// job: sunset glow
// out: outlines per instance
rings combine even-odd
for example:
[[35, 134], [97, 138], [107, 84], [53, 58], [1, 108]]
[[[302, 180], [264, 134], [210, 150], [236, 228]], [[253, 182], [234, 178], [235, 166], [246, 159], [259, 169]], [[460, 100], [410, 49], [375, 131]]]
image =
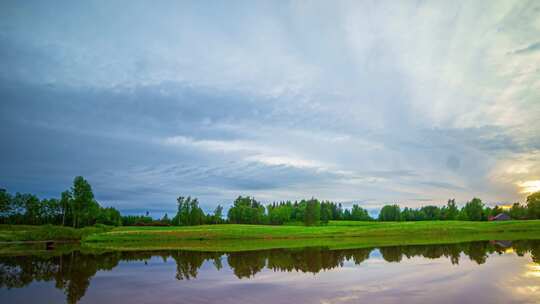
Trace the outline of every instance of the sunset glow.
[[528, 193], [526, 194], [534, 193], [540, 191], [540, 180], [530, 180], [532, 181], [527, 181], [518, 183], [518, 185], [521, 189], [520, 193]]
[[525, 276], [528, 277], [540, 278], [540, 265], [539, 265], [532, 263], [528, 265], [527, 264], [528, 271], [525, 272]]

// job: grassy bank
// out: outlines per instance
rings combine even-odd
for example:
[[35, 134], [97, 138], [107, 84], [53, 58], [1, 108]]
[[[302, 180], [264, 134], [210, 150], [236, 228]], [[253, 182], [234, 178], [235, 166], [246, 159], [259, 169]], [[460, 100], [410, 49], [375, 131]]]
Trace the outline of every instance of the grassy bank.
[[347, 248], [394, 245], [450, 243], [479, 240], [505, 239], [510, 240], [540, 238], [540, 221], [476, 222], [446, 221], [418, 222], [356, 222], [336, 221], [324, 226], [309, 227], [299, 226], [228, 225], [221, 225], [186, 227], [119, 227], [107, 232], [90, 235], [84, 239], [84, 245], [92, 247], [123, 250], [136, 249], [161, 249], [220, 250], [234, 251], [275, 248], [285, 248], [311, 246], [327, 246], [333, 248]]
[[496, 240], [540, 239], [540, 220], [532, 221], [484, 222], [441, 221], [421, 222], [358, 222], [336, 221], [324, 226], [307, 227], [303, 226], [226, 225], [214, 225], [183, 227], [118, 227], [114, 228], [102, 227], [90, 227], [78, 230], [64, 227], [44, 226], [0, 226], [0, 241], [53, 240], [82, 240], [82, 247], [109, 250], [143, 250], [176, 249], [219, 251], [235, 251], [277, 248], [287, 248], [311, 246], [326, 246], [330, 248], [352, 248], [397, 245], [451, 243], [480, 240]]
[[87, 236], [93, 234], [102, 233], [111, 230], [112, 227], [101, 226], [87, 227], [80, 229], [76, 229], [69, 227], [46, 225], [37, 226], [27, 225], [0, 225], [0, 242], [17, 242], [40, 241], [54, 240], [57, 241], [78, 241]]

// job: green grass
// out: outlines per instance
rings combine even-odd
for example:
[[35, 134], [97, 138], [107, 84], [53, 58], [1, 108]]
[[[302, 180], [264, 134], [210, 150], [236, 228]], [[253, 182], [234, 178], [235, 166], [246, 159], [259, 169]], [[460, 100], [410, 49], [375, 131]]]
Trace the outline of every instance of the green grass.
[[0, 225], [0, 242], [17, 242], [40, 241], [52, 240], [59, 241], [79, 241], [84, 237], [92, 234], [104, 232], [111, 230], [113, 228], [104, 226], [87, 227], [80, 229], [75, 229], [70, 227], [66, 227], [49, 225], [34, 226], [30, 225]]
[[347, 248], [392, 245], [450, 243], [478, 240], [503, 239], [511, 240], [540, 238], [540, 221], [475, 222], [449, 221], [414, 222], [358, 222], [336, 221], [324, 226], [307, 227], [303, 226], [228, 225], [216, 225], [185, 227], [119, 227], [104, 233], [93, 234], [84, 238], [83, 245], [100, 248], [128, 250], [133, 249], [162, 249], [221, 250], [233, 251], [258, 249], [315, 246], [326, 246], [334, 248]]
[[175, 249], [222, 251], [237, 251], [276, 248], [287, 248], [313, 246], [326, 246], [330, 248], [354, 248], [380, 246], [420, 244], [453, 243], [468, 241], [502, 239], [508, 240], [529, 239], [540, 239], [540, 220], [530, 221], [481, 222], [445, 221], [405, 222], [361, 222], [335, 221], [323, 226], [308, 227], [298, 226], [239, 225], [233, 224], [184, 227], [120, 227], [112, 228], [104, 227], [96, 228], [92, 227], [76, 230], [71, 228], [48, 226], [0, 226], [0, 241], [44, 240], [48, 239], [63, 240], [73, 240], [82, 239], [81, 246], [87, 248], [110, 250], [142, 250]]

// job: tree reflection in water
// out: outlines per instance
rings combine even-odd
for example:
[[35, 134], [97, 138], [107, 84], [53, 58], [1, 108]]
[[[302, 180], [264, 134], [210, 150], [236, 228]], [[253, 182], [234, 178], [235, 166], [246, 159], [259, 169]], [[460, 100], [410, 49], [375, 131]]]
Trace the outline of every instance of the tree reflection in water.
[[[5, 256], [0, 257], [0, 288], [22, 288], [35, 281], [55, 281], [55, 287], [65, 292], [67, 303], [76, 303], [83, 297], [90, 284], [91, 279], [99, 270], [111, 270], [117, 266], [120, 261], [147, 261], [153, 257], [158, 256], [165, 260], [172, 258], [176, 263], [176, 279], [181, 280], [195, 279], [201, 266], [207, 261], [211, 261], [217, 270], [222, 269], [222, 258], [226, 257], [227, 262], [237, 278], [250, 278], [266, 268], [274, 271], [287, 272], [292, 271], [314, 273], [343, 266], [345, 261], [350, 261], [357, 265], [368, 259], [374, 248], [331, 250], [324, 248], [305, 248], [301, 249], [280, 249], [227, 253], [220, 252], [172, 251], [142, 251], [91, 253], [76, 251], [57, 255]], [[453, 264], [458, 264], [462, 255], [479, 264], [485, 263], [490, 254], [497, 253], [501, 254], [511, 248], [519, 257], [529, 252], [534, 262], [540, 264], [540, 241], [489, 242], [482, 241], [466, 243], [438, 245], [416, 245], [383, 247], [378, 249], [383, 259], [388, 262], [401, 262], [404, 258], [421, 257], [433, 259], [446, 258]]]

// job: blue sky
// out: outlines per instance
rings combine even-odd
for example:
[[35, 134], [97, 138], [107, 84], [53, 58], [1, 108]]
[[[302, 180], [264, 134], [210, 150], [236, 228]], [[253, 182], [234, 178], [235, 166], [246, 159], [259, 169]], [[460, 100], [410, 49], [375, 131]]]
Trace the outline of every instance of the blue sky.
[[53, 198], [70, 186], [73, 176], [82, 175], [90, 181], [100, 202], [127, 212], [169, 212], [175, 209], [175, 199], [179, 194], [197, 196], [207, 211], [219, 203], [227, 205], [238, 195], [252, 195], [265, 202], [315, 197], [349, 203], [355, 202], [373, 210], [390, 201], [410, 206], [445, 203], [451, 197], [462, 203], [476, 195], [491, 204], [523, 201], [528, 192], [540, 187], [540, 5], [538, 1], [226, 1], [160, 1], [151, 5], [144, 1], [1, 1], [0, 6], [0, 131], [3, 143], [0, 152], [0, 186], [12, 191], [30, 192]]

